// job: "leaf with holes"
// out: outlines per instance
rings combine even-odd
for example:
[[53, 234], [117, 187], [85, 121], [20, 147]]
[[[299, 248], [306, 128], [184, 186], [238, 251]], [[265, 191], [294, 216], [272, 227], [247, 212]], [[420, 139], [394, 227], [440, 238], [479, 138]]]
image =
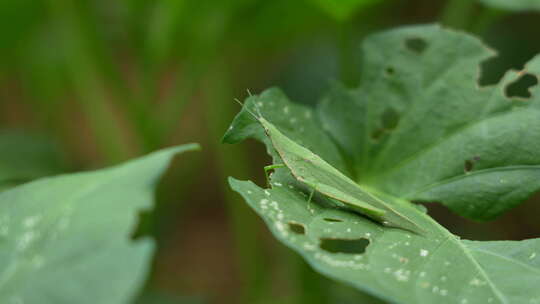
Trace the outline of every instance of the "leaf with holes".
[[498, 9], [513, 11], [527, 11], [540, 10], [540, 0], [510, 0], [512, 1], [506, 0], [479, 0], [484, 4], [491, 7]]
[[[280, 156], [260, 125], [248, 112], [256, 103], [262, 115], [291, 140], [313, 152], [379, 198], [403, 204], [420, 201], [442, 203], [460, 215], [478, 220], [490, 220], [518, 204], [540, 189], [540, 94], [537, 86], [528, 87], [531, 98], [507, 97], [508, 88], [524, 78], [540, 76], [540, 55], [530, 61], [522, 72], [509, 71], [496, 86], [479, 88], [476, 81], [479, 73], [479, 64], [493, 53], [475, 38], [436, 26], [415, 26], [386, 32], [369, 37], [363, 45], [361, 87], [351, 90], [337, 86], [313, 109], [292, 103], [277, 88], [249, 98], [224, 137], [224, 142], [236, 143], [250, 136], [264, 142], [275, 163], [281, 163]], [[311, 205], [307, 205], [308, 188], [293, 177], [287, 168], [278, 168], [271, 177], [272, 188], [263, 189], [248, 181], [229, 180], [231, 185], [265, 221], [277, 238], [298, 252], [318, 271], [394, 303], [540, 303], [540, 244], [540, 240], [482, 242], [461, 240], [437, 223], [420, 208], [410, 208], [408, 214], [428, 232], [422, 235], [382, 226], [358, 214], [343, 210], [338, 202], [320, 193], [315, 196]]]
[[85, 173], [73, 174], [41, 179], [0, 193], [0, 303], [70, 303], [128, 303], [137, 293], [147, 274], [154, 247], [151, 239], [130, 240], [140, 212], [152, 206], [154, 187], [173, 156], [178, 153], [198, 149], [197, 145], [192, 144], [163, 150], [112, 168]]

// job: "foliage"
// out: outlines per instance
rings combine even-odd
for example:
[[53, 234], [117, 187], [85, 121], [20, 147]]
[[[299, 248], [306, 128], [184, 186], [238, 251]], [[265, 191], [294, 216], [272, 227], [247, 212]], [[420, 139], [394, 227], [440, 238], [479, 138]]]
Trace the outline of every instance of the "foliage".
[[[440, 202], [458, 214], [477, 220], [490, 220], [522, 202], [540, 188], [540, 96], [538, 86], [528, 90], [532, 97], [507, 96], [508, 89], [526, 75], [536, 77], [540, 74], [540, 56], [531, 60], [522, 72], [509, 71], [496, 86], [479, 88], [476, 82], [480, 62], [490, 57], [493, 53], [473, 37], [436, 26], [419, 26], [403, 28], [372, 36], [363, 44], [361, 85], [356, 89], [348, 90], [338, 86], [319, 103], [315, 110], [292, 103], [278, 90], [272, 89], [250, 98], [225, 135], [224, 142], [235, 143], [251, 136], [265, 143], [276, 164], [283, 163], [259, 123], [245, 111], [256, 103], [264, 117], [295, 142], [309, 149], [353, 179], [365, 190], [392, 204], [408, 204], [412, 202]], [[308, 189], [292, 177], [285, 167], [272, 174], [272, 188], [263, 189], [248, 181], [229, 180], [231, 185], [265, 221], [278, 239], [299, 253], [316, 269], [326, 275], [393, 302], [406, 303], [532, 303], [540, 301], [540, 291], [536, 288], [540, 283], [540, 239], [484, 242], [461, 240], [432, 219], [422, 208], [410, 209], [407, 214], [429, 232], [425, 235], [384, 227], [359, 215], [344, 210], [334, 201], [323, 195], [315, 196], [315, 203], [307, 204]]]
[[[202, 142], [206, 148], [204, 154], [186, 155], [179, 170], [170, 170], [156, 190], [155, 211], [143, 214], [138, 233], [152, 236], [156, 247], [152, 267], [140, 299], [140, 303], [197, 301], [198, 297], [183, 297], [194, 294], [218, 303], [289, 303], [293, 304], [372, 303], [372, 297], [352, 287], [326, 278], [315, 272], [299, 257], [276, 242], [269, 242], [264, 225], [227, 185], [226, 175], [248, 180], [268, 160], [256, 145], [219, 145], [217, 139], [226, 129], [238, 108], [232, 99], [274, 84], [282, 87], [295, 102], [314, 105], [337, 77], [344, 85], [353, 87], [358, 84], [359, 61], [359, 41], [372, 31], [434, 20], [452, 28], [476, 33], [501, 53], [497, 58], [483, 63], [480, 83], [496, 83], [509, 68], [518, 69], [540, 49], [540, 40], [534, 38], [540, 22], [532, 6], [523, 0], [495, 1], [448, 0], [444, 1], [320, 0], [241, 0], [219, 1], [175, 0], [154, 1], [150, 0], [106, 1], [0, 0], [0, 142], [0, 191], [40, 177], [110, 165], [169, 146], [188, 141]], [[336, 108], [336, 123], [327, 115], [328, 131], [309, 125], [309, 133], [293, 138], [300, 125], [286, 132], [297, 142], [317, 143], [314, 151], [365, 187], [367, 181], [355, 159], [359, 154], [343, 157], [344, 153], [356, 154], [354, 145], [361, 141], [345, 122], [357, 117], [358, 108]], [[471, 239], [521, 239], [538, 236], [539, 197], [509, 213], [493, 210], [506, 215], [493, 222], [480, 224], [455, 216], [435, 204], [430, 213], [453, 232], [459, 232]], [[384, 119], [373, 116], [383, 126], [371, 134], [382, 142], [390, 138], [399, 113], [396, 109], [383, 112]], [[529, 96], [525, 89], [535, 78], [528, 74], [507, 88], [509, 95]], [[485, 159], [472, 158], [458, 161], [473, 173]], [[337, 88], [328, 96], [337, 99], [358, 93]], [[447, 43], [441, 57], [461, 48], [460, 43]], [[32, 130], [32, 135], [6, 133], [12, 129]], [[345, 244], [327, 241], [323, 247], [332, 250]], [[515, 202], [527, 196], [527, 189], [520, 187]], [[373, 79], [364, 76], [362, 88], [367, 91]], [[415, 73], [428, 63], [414, 61]], [[95, 247], [87, 247], [77, 255], [91, 254]], [[63, 153], [59, 154], [48, 138], [53, 138]], [[328, 101], [330, 111], [341, 102]], [[335, 135], [345, 131], [338, 146]], [[61, 267], [70, 267], [70, 260], [66, 258]], [[322, 203], [325, 197], [319, 194], [315, 201]], [[310, 113], [321, 122], [318, 111]], [[87, 283], [85, 293], [95, 288]], [[248, 128], [259, 128], [251, 120]], [[377, 183], [369, 191], [385, 186]], [[471, 70], [478, 62], [471, 59]], [[58, 285], [49, 284], [53, 293]], [[428, 97], [439, 100], [436, 93]]]
[[192, 144], [162, 150], [118, 166], [96, 171], [45, 178], [11, 189], [0, 194], [0, 272], [2, 276], [0, 283], [0, 303], [128, 303], [138, 292], [146, 277], [154, 249], [153, 241], [147, 238], [132, 240], [140, 212], [152, 208], [153, 192], [158, 180], [175, 154], [198, 149], [198, 145]]

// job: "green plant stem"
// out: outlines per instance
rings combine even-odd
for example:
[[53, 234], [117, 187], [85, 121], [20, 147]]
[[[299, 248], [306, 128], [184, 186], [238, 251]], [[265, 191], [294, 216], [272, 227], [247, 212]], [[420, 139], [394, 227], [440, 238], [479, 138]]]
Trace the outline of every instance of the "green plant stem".
[[[161, 76], [170, 60], [170, 55], [173, 51], [175, 37], [182, 19], [183, 8], [186, 4], [182, 1], [165, 1], [161, 2], [130, 2], [128, 6], [131, 29], [132, 43], [137, 52], [137, 72], [140, 82], [140, 89], [135, 97], [125, 105], [129, 112], [130, 117], [138, 133], [144, 150], [149, 151], [154, 150], [164, 144], [174, 125], [177, 121], [183, 105], [190, 97], [182, 94], [180, 98], [168, 98], [165, 102], [169, 106], [171, 99], [175, 105], [172, 109], [167, 108], [165, 112], [158, 109], [155, 101], [160, 98], [160, 84], [162, 80]], [[182, 85], [175, 85], [173, 89], [173, 96], [178, 91], [184, 91]], [[173, 117], [173, 124], [168, 118], [174, 115], [168, 113], [179, 114]]]
[[473, 15], [473, 11], [477, 1], [469, 0], [449, 0], [443, 10], [440, 20], [443, 25], [458, 29], [467, 29], [470, 25]]
[[81, 105], [96, 138], [97, 143], [108, 163], [116, 163], [129, 157], [127, 146], [123, 141], [123, 137], [116, 120], [107, 102], [108, 98], [103, 85], [99, 80], [99, 75], [95, 69], [94, 60], [88, 51], [81, 26], [77, 19], [77, 14], [72, 2], [68, 1], [56, 1], [49, 1], [51, 11], [58, 21], [58, 26], [65, 38], [67, 51], [66, 65], [77, 96], [77, 99]]
[[[128, 126], [134, 128], [133, 135], [142, 148], [142, 152], [146, 153], [159, 148], [161, 144], [159, 130], [153, 110], [153, 96], [148, 97], [144, 94], [137, 94], [128, 88], [127, 84], [122, 78], [114, 59], [112, 47], [102, 44], [103, 37], [95, 32], [94, 25], [101, 22], [94, 13], [90, 13], [83, 11], [93, 6], [79, 4], [68, 1], [59, 1], [59, 3], [52, 3], [51, 7], [57, 6], [54, 10], [59, 12], [67, 20], [59, 19], [72, 27], [64, 30], [73, 38], [65, 39], [71, 42], [72, 53], [79, 53], [83, 55], [79, 63], [85, 65], [86, 72], [91, 72], [91, 77], [101, 88], [94, 94], [109, 97], [110, 105], [114, 104], [125, 110]], [[158, 79], [155, 74], [151, 74], [152, 79]]]
[[186, 105], [189, 101], [191, 97], [195, 95], [197, 86], [205, 72], [211, 67], [203, 63], [198, 63], [192, 64], [192, 60], [188, 59], [186, 62], [186, 66], [184, 70], [182, 70], [182, 74], [187, 76], [180, 77], [180, 75], [176, 75], [175, 85], [171, 93], [164, 101], [159, 113], [162, 118], [160, 124], [162, 136], [166, 138], [172, 135], [175, 130], [174, 126], [178, 123], [178, 119], [181, 115]]

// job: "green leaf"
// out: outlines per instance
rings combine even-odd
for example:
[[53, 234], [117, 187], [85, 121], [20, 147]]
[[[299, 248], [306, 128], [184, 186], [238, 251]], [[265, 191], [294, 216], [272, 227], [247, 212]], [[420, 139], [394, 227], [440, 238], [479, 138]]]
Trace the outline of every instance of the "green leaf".
[[[254, 210], [261, 215], [276, 238], [299, 253], [319, 272], [390, 301], [400, 303], [534, 303], [540, 299], [540, 292], [537, 287], [540, 282], [540, 246], [540, 239], [517, 242], [488, 242], [462, 241], [425, 216], [424, 225], [430, 224], [431, 230], [429, 237], [424, 237], [401, 230], [385, 228], [355, 214], [314, 204], [308, 210], [305, 196], [296, 187], [292, 189], [285, 185], [263, 190], [252, 183], [230, 179], [231, 187], [241, 194]], [[327, 245], [330, 240], [342, 242], [342, 250], [328, 250]], [[348, 246], [354, 250], [344, 249]]]
[[512, 1], [506, 0], [480, 0], [484, 5], [499, 9], [511, 11], [523, 11], [540, 10], [540, 0], [510, 0]]
[[[370, 36], [364, 43], [361, 86], [353, 91], [338, 86], [313, 110], [290, 102], [275, 88], [249, 98], [224, 137], [224, 142], [235, 143], [251, 136], [263, 141], [276, 164], [280, 159], [258, 122], [247, 113], [256, 102], [262, 115], [288, 137], [318, 155], [372, 193], [388, 201], [405, 204], [412, 201], [441, 202], [459, 214], [476, 219], [491, 219], [518, 204], [540, 189], [540, 96], [538, 87], [530, 88], [530, 99], [505, 96], [506, 88], [526, 74], [540, 75], [540, 56], [530, 61], [522, 72], [509, 71], [496, 86], [479, 88], [476, 81], [479, 71], [479, 63], [493, 54], [475, 38], [436, 26], [414, 26]], [[430, 232], [424, 236], [382, 226], [357, 214], [345, 211], [333, 201], [319, 194], [311, 205], [307, 205], [308, 188], [293, 178], [287, 168], [279, 168], [272, 176], [272, 189], [263, 189], [248, 181], [229, 180], [231, 185], [265, 221], [278, 239], [299, 253], [319, 272], [373, 294], [388, 301], [402, 303], [540, 303], [540, 244], [540, 238], [518, 242], [482, 242], [461, 240], [433, 220], [420, 208], [409, 211], [417, 224]]]
[[357, 11], [367, 6], [382, 0], [313, 0], [311, 1], [317, 5], [327, 13], [334, 18], [339, 21], [347, 20]]
[[338, 143], [347, 158], [353, 163], [356, 180], [361, 184], [410, 201], [441, 202], [460, 215], [479, 220], [492, 219], [523, 201], [540, 189], [540, 99], [539, 86], [531, 88], [532, 98], [525, 100], [521, 98], [509, 98], [505, 96], [506, 87], [519, 80], [527, 73], [536, 77], [540, 74], [540, 55], [528, 63], [522, 72], [510, 71], [506, 73], [500, 83], [492, 87], [479, 88], [476, 81], [480, 72], [478, 64], [493, 54], [474, 37], [434, 26], [406, 28], [373, 36], [364, 43], [361, 85], [357, 90], [346, 91], [337, 87], [317, 108], [324, 128]]
[[0, 188], [7, 188], [15, 185], [19, 183], [46, 176], [62, 173], [66, 171], [66, 165], [62, 155], [56, 145], [47, 138], [40, 136], [32, 135], [20, 132], [10, 131], [0, 132]]
[[153, 240], [147, 239], [131, 240], [140, 212], [152, 207], [154, 189], [159, 178], [166, 169], [171, 158], [177, 153], [199, 149], [197, 144], [192, 144], [162, 150], [115, 167], [96, 171], [45, 178], [11, 189], [0, 194], [0, 303], [82, 303], [128, 303], [138, 291], [146, 276], [154, 248]]

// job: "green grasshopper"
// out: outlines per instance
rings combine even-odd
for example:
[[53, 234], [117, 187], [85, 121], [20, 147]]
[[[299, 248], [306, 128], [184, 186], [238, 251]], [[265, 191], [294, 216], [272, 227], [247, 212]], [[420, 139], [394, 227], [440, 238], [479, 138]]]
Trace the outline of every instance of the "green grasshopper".
[[425, 231], [390, 204], [365, 191], [357, 184], [348, 177], [329, 164], [320, 157], [306, 148], [296, 143], [283, 134], [271, 123], [262, 117], [257, 107], [258, 116], [246, 109], [260, 123], [282, 160], [284, 164], [276, 164], [264, 167], [268, 179], [268, 171], [274, 169], [282, 167], [287, 167], [295, 178], [299, 181], [309, 186], [312, 190], [307, 203], [311, 201], [314, 191], [318, 191], [328, 197], [332, 198], [341, 202], [353, 210], [371, 218], [384, 225], [404, 229], [412, 232], [419, 233]]

